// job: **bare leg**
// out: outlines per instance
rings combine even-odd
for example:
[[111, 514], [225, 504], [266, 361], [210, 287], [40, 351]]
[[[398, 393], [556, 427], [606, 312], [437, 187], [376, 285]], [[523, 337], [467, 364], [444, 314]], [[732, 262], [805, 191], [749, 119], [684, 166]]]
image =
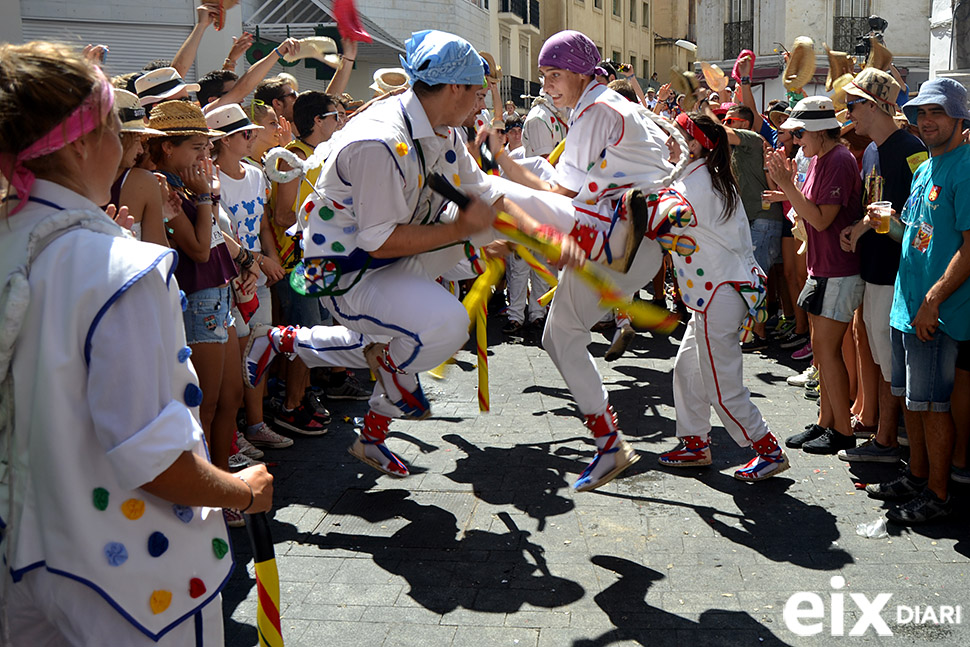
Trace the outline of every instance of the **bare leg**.
[[954, 435], [954, 422], [950, 411], [943, 412], [924, 411], [918, 413], [922, 420], [929, 468], [929, 478], [928, 487], [942, 500], [946, 499], [953, 453]]
[[951, 412], [955, 429], [952, 463], [955, 467], [962, 468], [967, 467], [968, 447], [970, 439], [970, 371], [963, 370], [958, 368], [955, 373], [954, 387], [951, 399]]
[[812, 344], [815, 357], [819, 368], [821, 385], [824, 393], [824, 399], [831, 409], [832, 427], [844, 436], [851, 436], [849, 406], [849, 378], [842, 352], [842, 342], [849, 324], [818, 316], [810, 315], [812, 322]]
[[857, 365], [860, 385], [857, 389], [857, 402], [861, 399], [861, 404], [857, 409], [856, 414], [864, 426], [872, 426], [878, 423], [879, 417], [879, 406], [881, 402], [879, 395], [879, 386], [882, 379], [881, 372], [872, 355], [868, 334], [863, 318], [862, 306], [856, 311], [853, 321], [853, 328], [855, 335]]

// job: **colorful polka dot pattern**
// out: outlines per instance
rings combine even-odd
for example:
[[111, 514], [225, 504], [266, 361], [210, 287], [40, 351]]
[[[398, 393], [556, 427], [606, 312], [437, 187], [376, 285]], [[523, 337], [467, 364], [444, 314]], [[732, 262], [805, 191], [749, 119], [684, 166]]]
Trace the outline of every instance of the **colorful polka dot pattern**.
[[172, 598], [172, 594], [170, 591], [162, 590], [155, 590], [151, 595], [149, 601], [149, 605], [153, 613], [157, 615], [165, 611], [170, 606]]
[[194, 516], [194, 512], [191, 507], [182, 505], [174, 504], [172, 507], [173, 512], [180, 521], [187, 524], [191, 522]]
[[93, 490], [93, 504], [96, 509], [103, 511], [107, 509], [110, 496], [108, 491], [104, 488], [98, 487]]
[[400, 142], [396, 144], [395, 149], [398, 155], [402, 157], [407, 156], [409, 152], [409, 148], [406, 142]]
[[121, 510], [123, 515], [128, 519], [134, 521], [142, 517], [145, 511], [145, 502], [139, 499], [132, 498], [125, 501], [121, 504]]
[[125, 563], [128, 558], [128, 553], [124, 545], [119, 542], [110, 542], [104, 546], [104, 553], [109, 565], [113, 567], [117, 567]]
[[220, 538], [214, 538], [212, 541], [212, 546], [213, 552], [217, 559], [222, 560], [228, 552], [229, 549], [226, 541]]
[[202, 404], [203, 396], [202, 392], [199, 386], [193, 383], [190, 383], [186, 385], [183, 395], [183, 402], [190, 407], [196, 407]]
[[186, 363], [191, 356], [192, 352], [190, 347], [185, 346], [179, 350], [177, 357], [179, 363]]
[[194, 599], [199, 597], [205, 594], [206, 590], [205, 584], [201, 579], [197, 578], [192, 578], [189, 583], [189, 593], [190, 597]]
[[149, 536], [148, 543], [148, 551], [151, 556], [157, 558], [166, 552], [169, 546], [169, 540], [163, 533], [156, 531]]

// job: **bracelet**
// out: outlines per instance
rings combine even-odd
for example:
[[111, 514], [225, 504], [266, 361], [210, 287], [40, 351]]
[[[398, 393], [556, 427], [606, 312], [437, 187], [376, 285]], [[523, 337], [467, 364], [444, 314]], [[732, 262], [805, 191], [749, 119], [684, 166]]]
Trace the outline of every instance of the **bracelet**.
[[202, 201], [207, 201], [212, 202], [212, 194], [207, 192], [208, 193], [200, 193], [196, 195], [195, 202], [198, 203]]
[[750, 85], [750, 77], [748, 76], [742, 76], [739, 82], [743, 85]]
[[233, 259], [235, 263], [241, 265], [245, 258], [245, 248], [240, 247], [238, 253]]
[[212, 195], [211, 199], [213, 205], [217, 205], [220, 203], [220, 199], [221, 199], [220, 195]]
[[237, 478], [247, 485], [249, 489], [250, 493], [250, 500], [248, 505], [243, 509], [239, 512], [245, 513], [253, 506], [255, 498], [254, 491], [251, 485], [241, 476], [237, 476]]
[[254, 263], [255, 262], [255, 258], [253, 254], [250, 250], [243, 248], [244, 255], [245, 253], [244, 259], [240, 265], [243, 270], [249, 270]]
[[342, 60], [354, 62], [355, 60], [354, 58], [350, 58], [342, 56]]
[[283, 57], [283, 56], [279, 51], [278, 47], [274, 47], [273, 51], [277, 54], [278, 57], [282, 59]]

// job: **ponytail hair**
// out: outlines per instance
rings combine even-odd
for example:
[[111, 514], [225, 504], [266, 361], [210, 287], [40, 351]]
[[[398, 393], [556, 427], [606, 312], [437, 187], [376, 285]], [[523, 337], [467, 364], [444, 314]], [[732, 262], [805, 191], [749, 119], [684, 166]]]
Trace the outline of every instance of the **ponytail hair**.
[[691, 113], [689, 117], [697, 128], [710, 140], [711, 148], [705, 147], [704, 154], [705, 163], [710, 174], [713, 187], [722, 198], [724, 202], [724, 209], [721, 216], [722, 221], [728, 219], [736, 210], [740, 202], [740, 189], [731, 164], [731, 151], [726, 132], [724, 128], [708, 116], [701, 113]]

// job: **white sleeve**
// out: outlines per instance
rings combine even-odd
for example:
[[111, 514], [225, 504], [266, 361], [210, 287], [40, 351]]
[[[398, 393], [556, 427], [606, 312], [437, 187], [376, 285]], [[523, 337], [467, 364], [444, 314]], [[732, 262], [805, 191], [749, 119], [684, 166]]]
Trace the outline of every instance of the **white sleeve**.
[[594, 161], [598, 160], [607, 146], [616, 142], [622, 134], [622, 117], [612, 109], [602, 104], [593, 104], [580, 115], [569, 129], [564, 150], [556, 167], [557, 171], [556, 183], [566, 189], [577, 192], [582, 188], [589, 169]]
[[376, 141], [366, 141], [348, 146], [338, 153], [337, 168], [341, 178], [351, 186], [354, 209], [357, 219], [358, 231], [357, 235], [358, 245], [368, 253], [379, 249], [399, 225], [408, 223], [412, 215], [404, 198], [404, 180], [390, 152], [384, 143]]
[[504, 192], [498, 189], [486, 173], [482, 171], [478, 164], [469, 152], [466, 146], [462, 145], [454, 133], [452, 142], [455, 150], [457, 151], [460, 182], [462, 190], [468, 194], [476, 195], [489, 204], [493, 204], [500, 198], [504, 196]]
[[173, 298], [160, 273], [153, 270], [130, 286], [106, 311], [92, 332], [88, 369], [87, 398], [97, 438], [104, 449], [122, 485], [133, 489], [153, 480], [168, 468], [182, 452], [191, 450], [202, 440], [202, 430], [184, 402], [184, 393], [173, 393], [173, 376], [181, 349], [176, 347], [171, 326], [180, 325], [181, 312], [175, 311]]

